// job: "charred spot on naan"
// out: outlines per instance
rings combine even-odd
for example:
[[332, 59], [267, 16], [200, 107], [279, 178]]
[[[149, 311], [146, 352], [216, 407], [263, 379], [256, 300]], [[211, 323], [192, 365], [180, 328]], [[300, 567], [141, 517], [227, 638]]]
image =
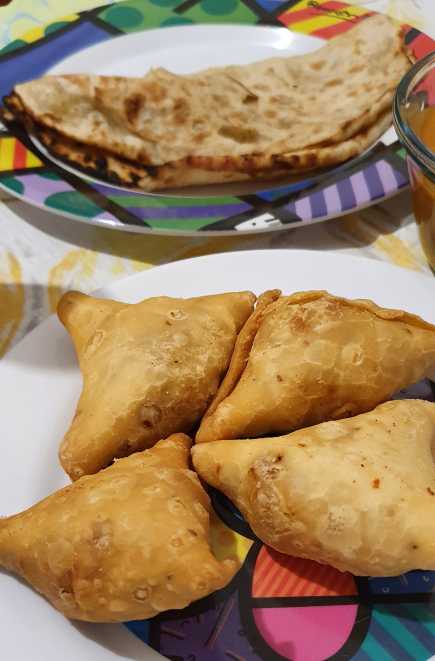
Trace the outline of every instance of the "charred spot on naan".
[[140, 111], [144, 104], [144, 97], [138, 94], [134, 94], [126, 98], [124, 102], [124, 107], [126, 116], [129, 122], [133, 123], [138, 116]]
[[156, 176], [156, 168], [152, 166], [138, 165], [128, 162], [90, 146], [69, 140], [60, 135], [41, 126], [35, 126], [35, 134], [42, 143], [52, 154], [88, 175], [119, 185], [130, 187], [137, 187], [144, 178], [152, 178]]
[[167, 96], [167, 92], [164, 86], [157, 82], [152, 82], [147, 88], [147, 95], [151, 101], [155, 102], [159, 102], [164, 100]]

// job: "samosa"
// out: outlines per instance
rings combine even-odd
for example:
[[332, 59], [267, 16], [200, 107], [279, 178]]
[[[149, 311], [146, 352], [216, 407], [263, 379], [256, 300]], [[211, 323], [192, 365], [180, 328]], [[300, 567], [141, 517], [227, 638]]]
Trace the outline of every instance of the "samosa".
[[176, 432], [189, 432], [200, 419], [214, 395], [229, 363], [237, 335], [253, 308], [255, 297], [251, 292], [230, 293], [186, 299], [163, 297], [150, 298], [134, 305], [95, 298], [76, 292], [69, 292], [59, 301], [58, 316], [72, 336], [83, 377], [83, 388], [71, 426], [65, 436], [60, 449], [60, 461], [72, 479], [95, 472], [108, 465], [112, 460], [152, 446], [158, 440]]
[[85, 476], [43, 500], [23, 513], [0, 520], [0, 565], [20, 575], [47, 598], [57, 609], [70, 618], [98, 622], [118, 622], [152, 617], [162, 611], [182, 608], [227, 584], [237, 569], [237, 562], [229, 558], [219, 563], [209, 547], [209, 526], [210, 502], [196, 475], [188, 468], [190, 439], [181, 433], [159, 442], [152, 448], [117, 461], [111, 466], [95, 475]]
[[351, 300], [334, 296], [322, 291], [309, 291], [281, 297], [278, 291], [272, 291], [260, 297], [256, 310], [239, 335], [228, 372], [202, 422], [196, 438], [197, 442], [285, 433], [325, 421], [343, 418], [371, 410], [380, 403], [389, 399], [397, 391], [435, 373], [435, 327], [416, 316], [403, 311], [383, 308], [368, 300]]
[[266, 544], [284, 553], [314, 560], [357, 575], [392, 576], [416, 569], [435, 570], [435, 404], [419, 400], [397, 400], [381, 404], [373, 411], [344, 420], [327, 422], [280, 437], [249, 440], [224, 440], [193, 446], [193, 464], [201, 478], [214, 487], [223, 491], [241, 511], [258, 537]]

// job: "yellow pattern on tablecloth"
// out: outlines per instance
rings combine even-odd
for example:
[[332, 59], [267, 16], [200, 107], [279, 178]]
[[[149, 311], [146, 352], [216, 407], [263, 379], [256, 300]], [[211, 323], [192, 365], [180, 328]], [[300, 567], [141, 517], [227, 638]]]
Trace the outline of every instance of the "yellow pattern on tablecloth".
[[401, 267], [419, 271], [422, 271], [422, 265], [418, 258], [407, 244], [398, 237], [393, 234], [387, 224], [378, 219], [373, 219], [369, 220], [358, 218], [357, 214], [352, 214], [342, 219], [343, 224], [343, 228], [350, 238], [362, 243], [366, 245], [371, 244], [384, 255], [387, 260], [396, 265]]
[[82, 249], [75, 249], [70, 251], [50, 270], [48, 280], [50, 305], [51, 311], [55, 311], [63, 289], [72, 286], [79, 288], [87, 289], [87, 285], [96, 268], [97, 254], [93, 251]]
[[41, 36], [42, 26], [53, 21], [57, 18], [69, 16], [65, 20], [78, 12], [91, 9], [104, 4], [111, 4], [110, 0], [103, 2], [96, 0], [45, 0], [15, 0], [9, 5], [0, 8], [0, 48], [26, 33], [26, 40], [33, 41], [28, 36], [33, 34], [35, 40]]
[[[254, 248], [307, 248], [317, 250], [337, 250], [383, 260], [415, 270], [430, 273], [418, 243], [416, 228], [409, 211], [409, 196], [405, 194], [396, 199], [345, 217], [309, 227], [268, 234], [209, 238], [199, 234], [193, 238], [139, 235], [102, 229], [43, 212], [15, 200], [0, 206], [0, 355], [34, 325], [54, 310], [63, 291], [73, 288], [89, 291], [123, 277], [155, 265], [211, 253]], [[35, 37], [43, 24], [105, 4], [109, 4], [109, 0], [15, 0], [12, 4], [0, 8], [0, 47], [31, 29]], [[386, 12], [398, 19], [419, 27], [435, 38], [435, 17], [432, 0], [366, 0], [358, 3], [369, 10]], [[5, 142], [0, 148], [8, 151], [11, 163], [14, 157], [12, 142]]]
[[11, 252], [8, 252], [0, 258], [0, 357], [4, 354], [11, 344], [18, 329], [23, 319], [25, 302], [24, 289], [22, 282], [22, 272], [20, 264], [18, 260]]
[[421, 11], [421, 7], [419, 2], [415, 0], [389, 0], [388, 4], [385, 10], [385, 13], [398, 19], [403, 23], [410, 24], [419, 29], [424, 29], [424, 19]]

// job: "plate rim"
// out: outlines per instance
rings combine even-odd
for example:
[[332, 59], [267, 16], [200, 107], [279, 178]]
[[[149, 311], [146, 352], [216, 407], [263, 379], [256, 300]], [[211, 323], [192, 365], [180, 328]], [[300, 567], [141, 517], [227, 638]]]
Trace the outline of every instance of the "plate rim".
[[[370, 165], [358, 164], [356, 171], [352, 172], [352, 164], [359, 159], [354, 159], [348, 164], [341, 164], [304, 189], [295, 192], [278, 192], [286, 186], [267, 188], [252, 195], [248, 203], [239, 195], [218, 196], [221, 201], [217, 208], [214, 197], [190, 197], [160, 194], [149, 197], [159, 198], [159, 208], [166, 208], [165, 201], [179, 201], [181, 207], [172, 213], [170, 219], [148, 217], [151, 222], [147, 224], [147, 208], [142, 215], [132, 211], [133, 219], [118, 217], [103, 207], [93, 217], [73, 209], [55, 208], [34, 200], [39, 194], [36, 183], [26, 191], [19, 193], [4, 182], [0, 166], [0, 187], [28, 202], [53, 213], [89, 224], [136, 233], [176, 236], [212, 236], [249, 235], [287, 230], [307, 226], [359, 210], [383, 201], [405, 189], [409, 183], [404, 162], [395, 168], [400, 158], [394, 158], [398, 149], [398, 144], [395, 152], [390, 145], [385, 147], [387, 155], [392, 154], [393, 164], [386, 158], [379, 159], [379, 164], [388, 169], [383, 182], [378, 169], [373, 175], [382, 183], [376, 182], [377, 190], [367, 192], [365, 198], [357, 199], [354, 192], [339, 191], [337, 185], [342, 183], [353, 188], [352, 177], [356, 174], [364, 173]], [[198, 28], [205, 27], [218, 28], [222, 27], [277, 30], [288, 30], [298, 34], [298, 30], [284, 24], [279, 17], [295, 11], [297, 5], [287, 8], [272, 13], [264, 9], [270, 23], [252, 24], [230, 22], [201, 22], [190, 25], [174, 26], [169, 29]], [[193, 207], [202, 207], [205, 225], [188, 228], [184, 227], [190, 199]], [[79, 45], [74, 51], [44, 70], [49, 71], [76, 54], [87, 49], [100, 46], [114, 37], [112, 33], [96, 44], [83, 47]], [[365, 8], [359, 8], [357, 4], [348, 4], [348, 10], [356, 9], [363, 13], [356, 16], [364, 18], [377, 13]], [[232, 216], [225, 216], [226, 201], [240, 207], [241, 211]], [[167, 26], [157, 27], [124, 32], [126, 37], [152, 30], [167, 30]], [[106, 5], [96, 8], [97, 16], [114, 5]], [[318, 196], [322, 196], [322, 207], [320, 211], [314, 208]], [[99, 184], [111, 189], [114, 195], [121, 190], [108, 184]], [[414, 40], [423, 33], [413, 28]], [[122, 9], [128, 1], [115, 4], [117, 9]], [[63, 182], [67, 179], [65, 171], [59, 168]], [[311, 32], [302, 36], [320, 38]], [[238, 6], [248, 7], [242, 0], [238, 0]], [[132, 192], [139, 197], [147, 198], [146, 194]], [[329, 197], [322, 191], [334, 189]], [[191, 218], [191, 222], [200, 217], [197, 212]], [[86, 12], [81, 12], [77, 16], [81, 19]], [[345, 170], [341, 173], [333, 174], [341, 168]], [[150, 204], [148, 209], [158, 208]], [[216, 215], [212, 219], [211, 208]], [[100, 197], [107, 197], [104, 191]], [[161, 227], [161, 219], [166, 226]], [[330, 176], [334, 181], [328, 183]], [[92, 187], [92, 182], [86, 182]]]
[[[234, 259], [238, 258], [245, 259], [247, 254], [249, 257], [262, 256], [269, 253], [275, 257], [279, 255], [290, 257], [295, 254], [303, 259], [315, 261], [321, 254], [321, 259], [332, 259], [350, 263], [357, 261], [372, 266], [376, 264], [375, 269], [400, 273], [402, 277], [405, 272], [410, 279], [433, 286], [435, 295], [435, 277], [428, 273], [417, 271], [382, 260], [364, 255], [344, 254], [338, 250], [326, 250], [291, 248], [256, 248], [250, 249], [232, 250], [200, 255], [172, 261], [161, 264], [157, 264], [136, 273], [132, 273], [86, 293], [90, 295], [105, 298], [116, 296], [117, 289], [135, 281], [139, 282], [155, 271], [168, 270], [203, 261], [219, 261], [224, 258]], [[0, 362], [0, 381], [5, 357], [14, 356], [14, 352], [35, 333], [40, 332], [43, 327], [57, 318], [56, 312], [53, 312], [28, 332], [8, 351]]]
[[[164, 32], [176, 34], [177, 32], [195, 30], [206, 28], [217, 32], [223, 29], [230, 29], [246, 31], [256, 31], [260, 32], [267, 31], [280, 31], [284, 34], [289, 32], [301, 37], [315, 40], [322, 44], [325, 40], [315, 36], [294, 31], [287, 27], [271, 24], [221, 23], [217, 22], [215, 23], [197, 23], [186, 25], [162, 26], [163, 27], [150, 28], [135, 32], [129, 32], [117, 35], [112, 35], [114, 39], [121, 40], [128, 39], [146, 33], [154, 34]], [[73, 58], [81, 53], [102, 47], [106, 44], [110, 43], [110, 38], [108, 40], [96, 43], [78, 50], [57, 62], [51, 67], [46, 70], [47, 75], [65, 75], [61, 72], [57, 72], [57, 69], [62, 67], [63, 63]]]

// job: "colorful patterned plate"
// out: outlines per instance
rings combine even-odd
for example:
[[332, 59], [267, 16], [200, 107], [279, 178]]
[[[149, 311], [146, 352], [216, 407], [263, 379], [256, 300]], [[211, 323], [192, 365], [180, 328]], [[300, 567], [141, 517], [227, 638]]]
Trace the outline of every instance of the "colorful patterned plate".
[[[318, 177], [280, 186], [268, 185], [268, 190], [216, 189], [207, 195], [147, 195], [125, 190], [86, 178], [55, 163], [31, 142], [26, 134], [13, 135], [0, 129], [0, 186], [34, 205], [86, 222], [130, 231], [175, 234], [217, 233], [224, 234], [279, 230], [325, 220], [380, 201], [409, 185], [403, 151], [394, 136], [390, 134], [362, 157]], [[373, 12], [333, 0], [184, 0], [128, 0], [71, 16], [28, 33], [0, 50], [0, 96], [6, 95], [17, 82], [41, 75], [49, 70], [65, 71], [74, 62], [87, 60], [89, 70], [103, 53], [96, 70], [108, 73], [123, 65], [122, 51], [129, 37], [113, 41], [114, 37], [129, 35], [144, 44], [160, 38], [181, 54], [193, 45], [182, 30], [143, 34], [144, 29], [197, 24], [238, 24], [263, 26], [264, 33], [287, 34], [282, 52], [300, 52], [312, 48], [315, 39], [329, 39], [349, 29]], [[221, 35], [213, 48], [200, 52], [197, 61], [207, 65], [236, 61], [237, 52], [249, 62], [249, 44], [253, 45], [254, 59], [275, 55], [281, 46], [244, 37], [250, 30], [221, 25]], [[435, 42], [416, 30], [409, 28], [405, 39], [417, 58], [435, 49]], [[236, 41], [227, 40], [227, 30], [236, 32]], [[157, 53], [149, 64], [163, 64]], [[79, 52], [93, 46], [91, 57]], [[208, 29], [218, 35], [219, 28], [209, 25]], [[110, 67], [106, 66], [108, 52]], [[256, 34], [263, 34], [258, 26]]]
[[[212, 544], [218, 557], [238, 556], [243, 568], [226, 588], [182, 611], [165, 613], [149, 621], [129, 622], [126, 626], [71, 624], [25, 584], [0, 571], [0, 632], [2, 661], [104, 661], [126, 659], [150, 661], [159, 658], [144, 642], [172, 661], [340, 661], [427, 661], [435, 652], [435, 572], [417, 571], [395, 578], [357, 578], [311, 562], [281, 555], [263, 546], [224, 497], [213, 491], [212, 500], [216, 516], [212, 524]], [[378, 261], [345, 257], [340, 254], [291, 250], [264, 250], [222, 254], [181, 261], [147, 271], [105, 288], [100, 294], [131, 302], [155, 295], [190, 296], [233, 290], [251, 289], [257, 293], [280, 286], [285, 291], [326, 288], [334, 294], [359, 298], [372, 298], [382, 306], [402, 307], [435, 323], [435, 280]], [[0, 516], [19, 511], [67, 483], [57, 459], [58, 444], [72, 416], [82, 382], [70, 340], [60, 323], [53, 317], [31, 333], [0, 362], [2, 457], [0, 468]], [[398, 395], [434, 399], [431, 384], [423, 381], [416, 389]]]

